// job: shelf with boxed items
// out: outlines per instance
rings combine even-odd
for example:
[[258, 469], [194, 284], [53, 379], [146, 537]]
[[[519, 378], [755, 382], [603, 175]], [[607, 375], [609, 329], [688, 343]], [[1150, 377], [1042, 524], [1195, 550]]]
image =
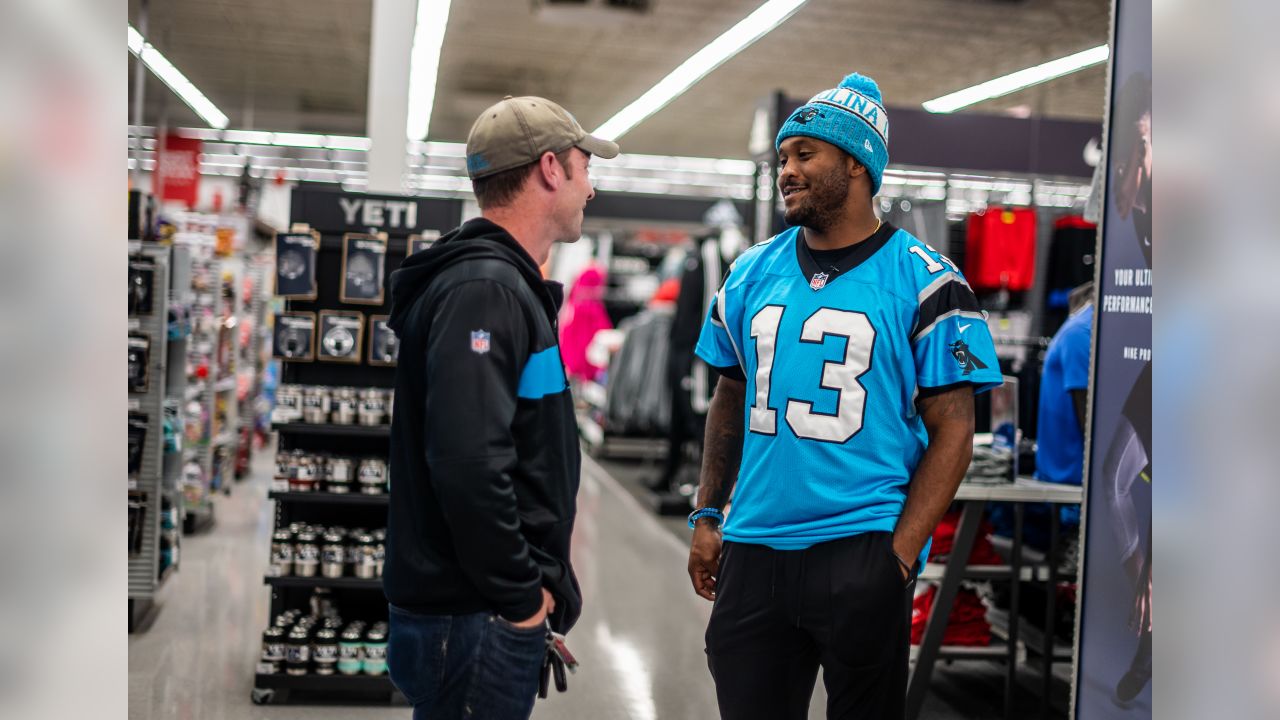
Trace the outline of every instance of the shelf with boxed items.
[[387, 506], [389, 497], [386, 493], [374, 495], [358, 493], [302, 492], [283, 492], [273, 491], [268, 493], [269, 499], [290, 503], [309, 503], [314, 504]]
[[[387, 609], [379, 578], [366, 567], [335, 569], [324, 538], [300, 540], [295, 529], [332, 530], [337, 526], [385, 527], [388, 502], [387, 466], [395, 375], [396, 337], [385, 328], [390, 309], [389, 277], [409, 251], [408, 234], [453, 228], [461, 221], [461, 201], [425, 199], [410, 200], [419, 213], [402, 228], [386, 227], [387, 237], [349, 234], [368, 232], [368, 226], [346, 227], [337, 201], [383, 203], [382, 197], [294, 189], [290, 214], [297, 223], [276, 238], [273, 290], [284, 305], [275, 304], [269, 353], [281, 362], [280, 383], [270, 421], [278, 436], [277, 468], [268, 495], [275, 503], [274, 543], [266, 572], [272, 615], [300, 607], [317, 593], [330, 592], [351, 616], [385, 621]], [[295, 668], [299, 673], [255, 673], [254, 702], [281, 702], [293, 691], [307, 691], [315, 696], [394, 693], [385, 677], [319, 675]], [[294, 574], [284, 553], [305, 552], [307, 578]]]
[[276, 587], [305, 588], [314, 588], [319, 587], [370, 590], [382, 590], [382, 581], [381, 577], [375, 578], [344, 577], [330, 578], [317, 575], [309, 577], [289, 576], [264, 576], [264, 584]]
[[[385, 675], [326, 675], [308, 674], [304, 675], [272, 674], [256, 673], [255, 678], [255, 687], [288, 690], [303, 690], [349, 692], [354, 693], [393, 693], [395, 689], [389, 677]], [[261, 703], [272, 702], [274, 698], [269, 697], [254, 701]]]
[[390, 425], [371, 426], [351, 425], [315, 424], [300, 422], [289, 422], [287, 423], [273, 423], [272, 428], [278, 432], [290, 434], [319, 435], [334, 435], [368, 437], [373, 438], [390, 437]]
[[[327, 692], [381, 694], [394, 690], [388, 681], [386, 663], [388, 624], [382, 620], [343, 621], [334, 598], [317, 590], [311, 599], [311, 612], [297, 609], [283, 612], [262, 632], [262, 648], [255, 669], [255, 685], [250, 698], [258, 704], [284, 700], [290, 690], [311, 690]], [[278, 697], [274, 690], [285, 691]]]

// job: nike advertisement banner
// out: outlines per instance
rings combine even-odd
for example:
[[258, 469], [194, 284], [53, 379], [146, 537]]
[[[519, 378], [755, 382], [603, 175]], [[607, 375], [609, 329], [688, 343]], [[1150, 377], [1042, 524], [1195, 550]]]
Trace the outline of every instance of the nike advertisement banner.
[[1153, 476], [1152, 411], [1152, 5], [1151, 0], [1116, 0], [1114, 7], [1105, 188], [1093, 347], [1091, 434], [1086, 461], [1086, 497], [1073, 717], [1085, 720], [1152, 718], [1152, 568], [1151, 517]]

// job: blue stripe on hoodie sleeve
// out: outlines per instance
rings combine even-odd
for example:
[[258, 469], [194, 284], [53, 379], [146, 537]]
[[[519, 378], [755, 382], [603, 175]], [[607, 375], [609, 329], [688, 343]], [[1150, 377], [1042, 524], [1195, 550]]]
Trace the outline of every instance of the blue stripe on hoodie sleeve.
[[562, 392], [567, 388], [567, 384], [558, 346], [552, 346], [529, 357], [521, 376], [517, 392], [518, 398], [536, 400], [546, 396]]

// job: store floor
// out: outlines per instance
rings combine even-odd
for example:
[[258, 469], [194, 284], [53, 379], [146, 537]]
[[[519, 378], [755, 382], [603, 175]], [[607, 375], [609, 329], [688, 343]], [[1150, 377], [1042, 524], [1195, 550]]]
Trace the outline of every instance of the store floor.
[[[634, 471], [609, 465], [621, 483], [592, 460], [585, 459], [573, 558], [587, 602], [569, 643], [583, 664], [566, 693], [538, 703], [533, 718], [590, 718], [594, 720], [702, 720], [718, 716], [701, 640], [711, 605], [692, 594], [685, 569], [687, 547], [676, 523], [660, 520], [638, 502]], [[235, 486], [231, 496], [217, 498], [217, 526], [204, 534], [184, 538], [181, 571], [164, 587], [163, 606], [149, 630], [129, 636], [130, 720], [205, 720], [250, 718], [256, 720], [409, 718], [405, 706], [253, 705], [250, 696], [261, 633], [268, 620], [268, 590], [262, 583], [273, 520], [273, 504], [265, 498], [274, 455], [268, 450], [256, 453], [251, 477]], [[922, 716], [929, 718], [999, 718], [1001, 667], [993, 666], [941, 673]], [[809, 717], [821, 718], [825, 699], [819, 681]]]

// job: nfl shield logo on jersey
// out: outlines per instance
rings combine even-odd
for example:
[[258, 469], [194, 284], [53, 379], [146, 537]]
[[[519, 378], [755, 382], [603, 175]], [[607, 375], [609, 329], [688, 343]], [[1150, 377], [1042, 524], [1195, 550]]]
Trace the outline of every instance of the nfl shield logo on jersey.
[[818, 272], [812, 276], [810, 284], [811, 289], [818, 290], [824, 288], [830, 276], [826, 273]]
[[471, 331], [471, 337], [470, 348], [473, 353], [482, 354], [489, 352], [490, 348], [490, 333], [483, 330]]

